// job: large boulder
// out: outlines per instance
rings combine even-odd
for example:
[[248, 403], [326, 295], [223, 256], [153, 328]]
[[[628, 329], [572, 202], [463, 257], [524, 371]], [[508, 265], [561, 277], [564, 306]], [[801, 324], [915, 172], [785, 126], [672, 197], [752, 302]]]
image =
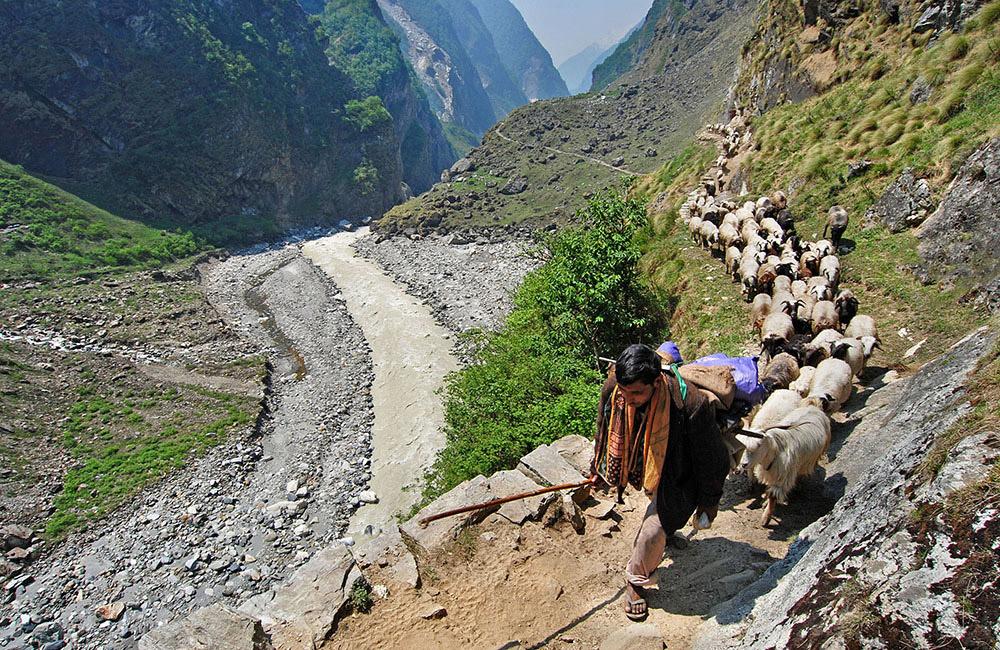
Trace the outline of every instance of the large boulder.
[[239, 607], [240, 611], [261, 621], [264, 629], [270, 636], [276, 650], [294, 650], [318, 647], [333, 629], [354, 585], [362, 576], [346, 546], [337, 545], [319, 551], [281, 586], [274, 591], [254, 596]]
[[150, 631], [139, 640], [138, 646], [139, 650], [272, 650], [272, 646], [258, 619], [230, 608], [222, 604], [216, 604], [197, 610], [187, 617]]
[[554, 445], [544, 445], [537, 448], [522, 458], [516, 468], [541, 486], [550, 486], [581, 481], [584, 477], [584, 473], [570, 463], [558, 450]]
[[400, 526], [400, 531], [404, 538], [424, 551], [428, 551], [439, 548], [455, 538], [463, 528], [478, 523], [496, 509], [474, 511], [438, 520], [425, 526], [420, 525], [420, 519], [446, 511], [488, 501], [494, 498], [490, 492], [488, 480], [481, 475], [460, 484], [425, 507], [415, 516]]
[[866, 222], [880, 221], [892, 232], [900, 232], [923, 222], [933, 208], [933, 204], [930, 187], [926, 180], [916, 177], [912, 169], [907, 168], [901, 174], [886, 190], [880, 199], [868, 209], [865, 215]]
[[[851, 460], [837, 469], [827, 466], [827, 477], [847, 471], [854, 477], [831, 512], [801, 532], [784, 559], [771, 567], [761, 578], [713, 611], [713, 616], [698, 629], [692, 647], [699, 649], [786, 647], [991, 647], [970, 642], [988, 638], [989, 613], [980, 612], [981, 604], [966, 601], [959, 589], [982, 558], [969, 526], [954, 531], [934, 513], [945, 496], [987, 474], [997, 459], [995, 434], [958, 445], [935, 481], [926, 482], [920, 471], [934, 440], [970, 410], [962, 385], [978, 362], [996, 344], [997, 334], [982, 327], [909, 378], [889, 385], [896, 396], [877, 411], [870, 412], [840, 447], [832, 444], [830, 453], [839, 463], [856, 440], [869, 450], [879, 443], [878, 452], [846, 454]], [[994, 507], [977, 514], [976, 524], [984, 535], [995, 535], [1000, 523], [1000, 515]]]
[[1000, 232], [997, 208], [1000, 203], [1000, 138], [994, 138], [972, 154], [960, 170], [937, 209], [923, 225], [918, 235], [920, 241], [919, 252], [932, 269], [948, 278], [979, 287], [980, 299], [994, 312], [1000, 309], [1000, 257], [996, 254], [1000, 249]]

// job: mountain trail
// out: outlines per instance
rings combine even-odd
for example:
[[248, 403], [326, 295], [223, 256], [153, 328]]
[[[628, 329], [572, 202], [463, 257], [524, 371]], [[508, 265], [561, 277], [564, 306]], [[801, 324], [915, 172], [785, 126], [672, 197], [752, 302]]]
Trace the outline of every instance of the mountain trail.
[[[620, 173], [633, 176], [640, 176], [640, 172], [635, 172], [623, 167], [616, 166], [599, 159], [572, 152], [569, 152], [545, 145], [540, 145], [541, 149], [557, 154], [576, 158], [600, 165]], [[531, 148], [539, 148], [539, 144], [527, 143], [506, 136], [502, 131], [505, 121], [497, 125], [494, 131], [497, 136], [506, 141], [512, 143]]]

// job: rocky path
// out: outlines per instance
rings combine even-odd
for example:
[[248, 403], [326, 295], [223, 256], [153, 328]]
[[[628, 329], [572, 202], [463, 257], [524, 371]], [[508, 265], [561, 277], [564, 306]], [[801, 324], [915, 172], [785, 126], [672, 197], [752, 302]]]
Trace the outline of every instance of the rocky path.
[[374, 452], [369, 490], [362, 495], [365, 504], [353, 516], [350, 527], [351, 537], [364, 539], [374, 537], [400, 513], [405, 513], [419, 500], [420, 480], [444, 442], [442, 430], [443, 417], [440, 399], [437, 395], [446, 374], [457, 368], [457, 363], [450, 353], [450, 336], [433, 318], [428, 308], [408, 294], [377, 266], [356, 254], [352, 245], [367, 232], [346, 232], [306, 243], [302, 248], [303, 254], [327, 274], [342, 289], [348, 311], [362, 330], [371, 349], [374, 377], [371, 390], [375, 416], [371, 434]]

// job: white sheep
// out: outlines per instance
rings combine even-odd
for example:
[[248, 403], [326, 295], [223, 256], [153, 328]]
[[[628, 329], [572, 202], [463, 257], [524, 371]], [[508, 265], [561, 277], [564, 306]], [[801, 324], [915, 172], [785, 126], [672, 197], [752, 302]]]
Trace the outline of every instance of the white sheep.
[[786, 345], [790, 342], [795, 333], [791, 316], [781, 311], [776, 312], [772, 311], [765, 319], [761, 332], [762, 347], [772, 358]]
[[693, 241], [700, 243], [700, 230], [704, 220], [699, 216], [693, 216], [688, 222], [688, 229]]
[[866, 336], [870, 336], [879, 341], [875, 320], [870, 315], [860, 314], [853, 317], [845, 332], [845, 336], [852, 337], [861, 338]]
[[790, 384], [788, 388], [795, 391], [804, 397], [809, 393], [816, 370], [814, 366], [802, 366], [799, 371], [799, 375], [797, 379]]
[[860, 376], [869, 358], [878, 344], [876, 339], [870, 336], [866, 336], [862, 338], [846, 337], [832, 342], [830, 348], [832, 357], [846, 361], [850, 366], [855, 376]]
[[702, 246], [706, 248], [712, 248], [719, 242], [719, 231], [716, 225], [709, 221], [704, 221], [699, 228], [699, 239]]
[[761, 292], [754, 297], [751, 307], [751, 318], [754, 329], [759, 332], [762, 328], [765, 319], [770, 313], [772, 309], [772, 303], [771, 296]]
[[772, 286], [772, 294], [785, 293], [791, 294], [791, 287], [792, 279], [786, 275], [779, 274], [775, 279]]
[[828, 280], [822, 276], [814, 276], [807, 279], [807, 292], [818, 300], [833, 300], [833, 291], [829, 284]]
[[730, 246], [726, 249], [725, 262], [727, 271], [733, 278], [735, 282], [738, 278], [738, 273], [742, 255], [741, 250], [735, 246]]
[[830, 329], [839, 330], [840, 326], [839, 319], [834, 303], [829, 300], [820, 300], [814, 305], [810, 315], [810, 322], [813, 334], [815, 335], [825, 330]]
[[763, 438], [749, 450], [748, 464], [752, 469], [754, 477], [766, 487], [767, 503], [761, 518], [761, 525], [766, 526], [773, 517], [777, 504], [786, 505], [789, 494], [795, 486], [799, 477], [811, 475], [823, 454], [827, 451], [831, 438], [831, 424], [827, 415], [813, 404], [806, 404], [789, 413], [787, 417], [766, 431]]
[[841, 268], [839, 258], [834, 255], [829, 255], [822, 258], [820, 262], [820, 275], [826, 278], [831, 288], [836, 288], [839, 284], [841, 273]]
[[807, 398], [818, 400], [817, 404], [822, 403], [823, 410], [829, 413], [835, 413], [850, 397], [853, 386], [853, 372], [849, 364], [841, 359], [827, 358], [818, 364]]

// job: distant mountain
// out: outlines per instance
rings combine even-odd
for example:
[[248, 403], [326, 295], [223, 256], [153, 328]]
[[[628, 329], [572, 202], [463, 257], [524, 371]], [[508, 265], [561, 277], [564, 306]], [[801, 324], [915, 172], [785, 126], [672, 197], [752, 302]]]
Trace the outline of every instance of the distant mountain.
[[438, 180], [441, 170], [450, 166], [457, 157], [449, 144], [441, 124], [432, 110], [416, 76], [403, 57], [398, 38], [385, 21], [375, 0], [299, 0], [307, 11], [316, 13], [324, 30], [330, 35], [326, 52], [332, 63], [350, 76], [361, 94], [379, 96], [393, 118], [393, 127], [400, 144], [400, 153], [404, 179], [413, 193], [423, 192]]
[[592, 89], [597, 90], [603, 89], [637, 65], [647, 50], [657, 37], [657, 27], [662, 18], [670, 19], [682, 16], [694, 6], [696, 0], [654, 0], [643, 22], [631, 31], [606, 59], [595, 68], [592, 74]]
[[494, 43], [502, 61], [514, 82], [518, 84], [529, 101], [569, 95], [567, 86], [553, 64], [550, 54], [541, 44], [529, 27], [516, 7], [508, 0], [470, 0], [481, 16], [483, 22], [492, 34]]
[[284, 227], [379, 214], [403, 198], [400, 144], [383, 103], [358, 92], [350, 76], [330, 64], [324, 49], [333, 35], [317, 29], [297, 3], [266, 0], [229, 0], [223, 4], [196, 0], [119, 0], [115, 2], [61, 2], [54, 0], [22, 0], [2, 4], [0, 24], [0, 157], [64, 185], [105, 208], [158, 225], [190, 227], [213, 223], [212, 233], [257, 222]]
[[[528, 102], [528, 98], [505, 65], [495, 43], [494, 36], [484, 22], [476, 6], [469, 0], [438, 0], [442, 7], [449, 12], [453, 26], [478, 73], [483, 87], [490, 99], [493, 106], [496, 119], [500, 119], [515, 108]], [[504, 0], [490, 0], [498, 3]]]
[[401, 40], [402, 49], [425, 91], [432, 107], [442, 122], [451, 123], [480, 136], [496, 122], [497, 116], [493, 101], [484, 88], [480, 74], [464, 46], [449, 12], [436, 0], [379, 0], [378, 4], [385, 18]]

